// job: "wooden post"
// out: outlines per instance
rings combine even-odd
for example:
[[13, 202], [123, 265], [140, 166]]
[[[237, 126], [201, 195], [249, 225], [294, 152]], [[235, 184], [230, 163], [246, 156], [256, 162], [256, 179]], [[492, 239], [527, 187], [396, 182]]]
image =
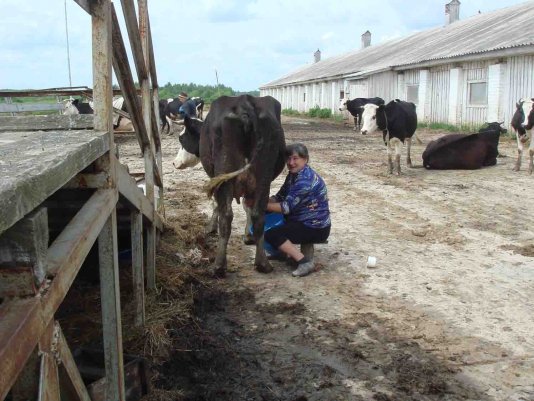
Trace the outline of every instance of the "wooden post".
[[98, 238], [100, 273], [100, 281], [104, 348], [106, 377], [106, 401], [125, 401], [124, 372], [123, 359], [121, 315], [118, 264], [116, 220], [116, 214], [114, 210], [103, 228]]
[[143, 326], [145, 323], [145, 309], [144, 286], [144, 269], [143, 246], [143, 234], [142, 213], [136, 210], [131, 212], [131, 236], [132, 258], [132, 264], [133, 288], [135, 300], [135, 326]]
[[60, 399], [59, 379], [57, 361], [57, 334], [56, 327], [53, 320], [52, 320], [39, 341], [39, 349], [41, 353], [41, 365], [39, 391], [38, 401], [55, 401]]
[[[117, 229], [116, 213], [114, 209], [106, 222], [98, 238], [100, 274], [104, 351], [105, 355], [106, 385], [106, 401], [125, 401], [125, 396], [121, 317], [118, 268]], [[97, 164], [97, 169], [108, 173], [111, 188], [117, 189], [116, 160], [114, 156], [114, 142], [112, 116], [112, 12], [110, 0], [98, 0], [91, 4], [93, 39], [93, 92], [95, 120], [95, 130], [109, 132], [110, 141], [107, 156], [101, 158]]]
[[[145, 163], [145, 172], [146, 194], [151, 204], [155, 205], [154, 196], [154, 161], [152, 158], [155, 153], [153, 137], [151, 134], [151, 99], [149, 79], [144, 79], [141, 83], [143, 116], [149, 139], [151, 152], [144, 151]], [[150, 290], [155, 288], [155, 259], [156, 237], [156, 230], [154, 224], [150, 224], [147, 228], [147, 246], [146, 250], [147, 258], [147, 286]], [[150, 52], [149, 53], [148, 16], [147, 4], [146, 0], [141, 0], [138, 2], [139, 16], [139, 26], [145, 66], [149, 66]]]

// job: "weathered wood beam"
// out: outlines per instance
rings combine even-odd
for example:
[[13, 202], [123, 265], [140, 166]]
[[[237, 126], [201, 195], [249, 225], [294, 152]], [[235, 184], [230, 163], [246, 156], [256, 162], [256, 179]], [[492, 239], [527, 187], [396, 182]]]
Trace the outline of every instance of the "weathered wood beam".
[[144, 279], [144, 267], [143, 244], [143, 233], [142, 214], [138, 211], [135, 210], [131, 212], [131, 236], [132, 258], [132, 271], [135, 312], [135, 317], [134, 321], [136, 326], [144, 326], [145, 322], [145, 302]]
[[62, 365], [65, 371], [71, 386], [74, 390], [77, 396], [80, 401], [91, 401], [89, 394], [78, 369], [69, 347], [62, 331], [59, 329], [58, 352], [61, 359]]
[[[43, 89], [17, 90], [12, 90], [6, 91], [0, 90], [0, 97], [14, 98], [19, 97], [32, 97], [55, 96], [92, 96], [93, 90], [85, 86], [84, 87], [52, 88]], [[122, 91], [119, 89], [114, 89], [113, 92], [114, 95], [121, 95]]]
[[41, 365], [38, 401], [55, 401], [60, 399], [59, 378], [57, 362], [58, 364], [57, 344], [59, 326], [56, 326], [53, 320], [52, 320], [45, 329], [39, 341], [39, 350], [41, 354]]
[[[16, 295], [23, 296], [30, 294], [35, 294], [34, 289], [40, 286], [46, 275], [46, 258], [49, 240], [48, 225], [48, 216], [46, 208], [41, 207], [22, 219], [0, 236], [0, 266], [4, 268], [1, 275], [4, 279], [0, 283], [0, 297], [4, 297]], [[28, 283], [23, 272], [25, 268], [29, 269], [33, 277], [34, 283]], [[20, 294], [12, 294], [12, 292], [17, 290], [18, 284], [22, 285], [27, 284], [31, 285], [27, 288], [19, 288]], [[10, 267], [14, 269], [13, 274], [9, 274]], [[19, 282], [17, 276], [24, 279]]]
[[0, 103], [0, 113], [4, 113], [38, 111], [55, 111], [64, 109], [64, 104], [60, 103], [12, 103], [8, 104], [4, 103]]
[[128, 58], [120, 30], [117, 16], [114, 7], [112, 7], [113, 50], [113, 68], [118, 81], [123, 93], [127, 109], [128, 109], [134, 129], [136, 133], [140, 148], [143, 152], [150, 142], [145, 125], [141, 117], [141, 112], [132, 75], [128, 62]]
[[141, 45], [139, 29], [135, 12], [134, 0], [121, 0], [122, 8], [126, 24], [129, 39], [135, 64], [138, 77], [138, 82], [148, 78], [148, 72], [143, 59], [143, 54]]
[[117, 164], [117, 169], [118, 187], [120, 194], [124, 196], [137, 210], [141, 211], [149, 221], [154, 221], [154, 213], [152, 205], [144, 195], [142, 190], [138, 187], [134, 178], [130, 176], [125, 166], [121, 164]]
[[81, 8], [89, 14], [91, 15], [92, 14], [91, 7], [92, 0], [74, 0]]
[[157, 77], [155, 61], [153, 45], [152, 38], [150, 23], [150, 19], [148, 17], [148, 33], [149, 51], [150, 49], [149, 56], [150, 61], [149, 66], [149, 68], [152, 85], [153, 88], [157, 88], [159, 87]]
[[82, 188], [93, 188], [97, 189], [109, 187], [109, 175], [105, 172], [100, 172], [92, 174], [88, 173], [79, 173], [68, 182], [63, 188], [69, 189]]
[[98, 238], [101, 303], [103, 331], [103, 340], [105, 360], [106, 382], [106, 400], [125, 401], [124, 368], [122, 342], [122, 331], [120, 297], [118, 263], [117, 226], [116, 214], [114, 210], [107, 220]]
[[53, 115], [27, 116], [0, 116], [0, 132], [21, 131], [29, 131], [40, 130], [44, 131], [59, 130], [69, 130], [92, 129], [94, 126], [94, 115]]
[[0, 306], [0, 361], [2, 361], [2, 374], [0, 374], [0, 400], [4, 400], [22, 370], [30, 357], [46, 325], [41, 314], [40, 301], [36, 296], [32, 298], [18, 299], [11, 301], [4, 301]]

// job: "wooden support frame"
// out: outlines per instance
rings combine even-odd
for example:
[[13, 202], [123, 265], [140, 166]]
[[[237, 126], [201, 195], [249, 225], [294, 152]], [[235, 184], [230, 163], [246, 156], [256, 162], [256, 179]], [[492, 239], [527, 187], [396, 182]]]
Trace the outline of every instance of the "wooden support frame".
[[[58, 325], [54, 323], [54, 315], [67, 294], [92, 246], [98, 238], [100, 264], [104, 338], [106, 362], [107, 399], [123, 401], [125, 397], [121, 329], [120, 298], [118, 278], [117, 231], [116, 207], [120, 192], [132, 208], [132, 241], [133, 245], [137, 324], [144, 324], [143, 257], [143, 224], [146, 223], [148, 266], [148, 287], [155, 288], [155, 250], [156, 228], [163, 229], [162, 221], [155, 209], [153, 193], [145, 197], [127, 171], [114, 156], [111, 96], [112, 37], [115, 45], [115, 28], [119, 28], [110, 0], [74, 0], [92, 17], [93, 37], [93, 97], [95, 101], [94, 128], [100, 139], [110, 145], [97, 155], [91, 153], [89, 163], [96, 162], [97, 174], [80, 173], [86, 166], [77, 166], [79, 170], [69, 171], [60, 185], [66, 188], [90, 188], [97, 189], [47, 250], [46, 259], [47, 273], [38, 294], [30, 298], [8, 300], [0, 303], [0, 358], [3, 362], [0, 377], [0, 399], [4, 399], [37, 346], [41, 352], [41, 386], [38, 400], [57, 400], [60, 396], [60, 383], [68, 383], [69, 394], [82, 401], [90, 401], [89, 397], [66, 341]], [[124, 75], [119, 79], [125, 98], [131, 99], [130, 116], [139, 123], [138, 138], [147, 157], [146, 179], [162, 187], [161, 148], [157, 121], [158, 101], [157, 81], [146, 1], [141, 0], [139, 21], [146, 33], [130, 43], [142, 43], [141, 72], [143, 79], [143, 120], [135, 86], [124, 86], [125, 74], [132, 78], [125, 56], [125, 66], [120, 65], [121, 61], [113, 60], [114, 69]], [[53, 92], [59, 96], [62, 89], [68, 95], [74, 92], [66, 87]], [[132, 9], [132, 0], [123, 1]], [[150, 80], [154, 86], [151, 94]], [[136, 49], [139, 57], [139, 44]]]

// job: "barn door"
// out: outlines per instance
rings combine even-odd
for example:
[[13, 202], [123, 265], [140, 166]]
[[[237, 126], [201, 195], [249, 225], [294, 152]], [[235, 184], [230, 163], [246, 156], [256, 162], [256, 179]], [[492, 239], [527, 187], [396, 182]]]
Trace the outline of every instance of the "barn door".
[[444, 70], [430, 71], [430, 122], [443, 123], [448, 123], [449, 101], [449, 83], [450, 73], [448, 69], [442, 69]]
[[367, 80], [359, 80], [357, 81], [350, 81], [349, 84], [349, 91], [348, 95], [346, 92], [345, 96], [351, 99], [357, 98], [358, 97], [362, 97], [367, 98], [368, 96], [368, 84]]

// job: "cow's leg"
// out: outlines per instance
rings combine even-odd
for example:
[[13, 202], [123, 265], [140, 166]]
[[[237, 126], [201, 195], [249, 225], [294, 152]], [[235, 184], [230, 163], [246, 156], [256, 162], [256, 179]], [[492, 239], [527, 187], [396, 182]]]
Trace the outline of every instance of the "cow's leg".
[[521, 166], [521, 161], [523, 149], [523, 145], [521, 141], [520, 140], [518, 135], [516, 135], [517, 144], [518, 150], [518, 155], [515, 166], [514, 165], [513, 171], [519, 171]]
[[528, 170], [529, 174], [533, 174], [534, 164], [534, 140], [532, 133], [531, 134], [529, 150], [529, 155], [530, 159], [529, 164], [529, 168]]
[[214, 264], [214, 275], [218, 277], [224, 277], [226, 273], [227, 261], [227, 246], [231, 231], [231, 224], [233, 219], [232, 202], [232, 187], [228, 182], [221, 185], [216, 194], [217, 207], [219, 216], [218, 220], [219, 232], [219, 237], [215, 261]]
[[358, 131], [358, 121], [357, 117], [354, 117], [354, 129], [352, 130], [357, 131]]
[[391, 141], [390, 140], [387, 144], [388, 165], [388, 172], [389, 174], [393, 174], [393, 170], [392, 153], [392, 147], [393, 145]]
[[[402, 143], [398, 138], [391, 138], [390, 141], [390, 145], [395, 147], [395, 157], [396, 173], [397, 175], [401, 175], [400, 157], [401, 157]], [[393, 168], [391, 165], [391, 169]]]
[[217, 204], [217, 202], [212, 197], [212, 214], [206, 228], [206, 233], [209, 234], [213, 234], [217, 233], [218, 220], [219, 214]]
[[244, 244], [247, 245], [251, 245], [255, 244], [255, 241], [253, 236], [250, 232], [252, 225], [251, 210], [250, 208], [246, 206], [245, 202], [243, 200], [242, 204], [244, 210], [246, 214], [246, 222], [244, 234], [243, 239]]
[[[264, 233], [263, 229], [264, 225], [265, 217], [263, 210], [256, 207], [252, 210], [251, 217], [252, 223], [254, 226], [254, 240], [256, 244], [255, 262], [255, 266], [256, 270], [262, 273], [268, 273], [272, 272], [273, 268], [268, 259], [265, 253], [264, 244]], [[257, 212], [258, 210], [262, 210], [261, 212]]]
[[411, 152], [412, 138], [410, 137], [411, 138], [406, 138], [407, 149], [407, 153], [406, 162], [407, 166], [411, 168], [413, 167], [411, 159]]

